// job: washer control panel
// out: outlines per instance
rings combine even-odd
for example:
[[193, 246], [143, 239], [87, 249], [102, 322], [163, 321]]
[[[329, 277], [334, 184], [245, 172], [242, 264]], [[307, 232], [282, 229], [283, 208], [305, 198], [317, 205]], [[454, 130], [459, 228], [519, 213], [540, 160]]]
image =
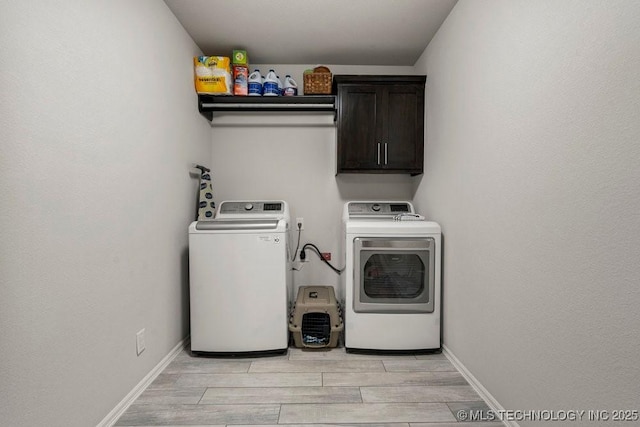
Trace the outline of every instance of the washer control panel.
[[219, 213], [224, 214], [283, 214], [285, 210], [284, 202], [280, 201], [231, 201], [229, 202], [222, 202], [219, 208]]

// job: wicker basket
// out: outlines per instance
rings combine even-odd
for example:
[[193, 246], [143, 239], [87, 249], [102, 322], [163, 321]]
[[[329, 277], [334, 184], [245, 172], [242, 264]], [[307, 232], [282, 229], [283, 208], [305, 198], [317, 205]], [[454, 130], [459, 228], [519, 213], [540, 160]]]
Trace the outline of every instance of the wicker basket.
[[303, 74], [304, 84], [304, 95], [325, 94], [331, 94], [332, 90], [332, 75], [328, 67], [320, 66], [314, 68], [313, 73]]

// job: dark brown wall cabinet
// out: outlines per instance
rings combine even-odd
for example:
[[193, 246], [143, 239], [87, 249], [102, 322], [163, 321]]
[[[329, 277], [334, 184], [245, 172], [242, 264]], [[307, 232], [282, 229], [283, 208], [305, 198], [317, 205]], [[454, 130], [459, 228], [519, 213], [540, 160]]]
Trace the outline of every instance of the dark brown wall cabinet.
[[423, 173], [424, 133], [424, 99], [426, 76], [378, 76], [356, 75], [335, 75], [334, 80], [334, 90], [337, 95], [337, 173], [407, 173], [414, 175]]

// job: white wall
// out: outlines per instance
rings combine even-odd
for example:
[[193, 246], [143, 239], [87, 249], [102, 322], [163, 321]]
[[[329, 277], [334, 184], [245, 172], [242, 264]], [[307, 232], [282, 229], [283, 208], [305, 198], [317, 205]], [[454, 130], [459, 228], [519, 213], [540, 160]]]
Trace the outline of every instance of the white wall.
[[[10, 426], [94, 426], [188, 333], [187, 226], [194, 216], [197, 181], [189, 176], [191, 162], [206, 162], [211, 154], [209, 124], [198, 114], [192, 78], [192, 56], [201, 53], [162, 1], [109, 1], [23, 2], [17, 0], [0, 2], [0, 140], [2, 144], [0, 167], [2, 194], [0, 233], [0, 424]], [[138, 358], [135, 349], [135, 333], [146, 327], [146, 351]]]
[[416, 71], [427, 73], [427, 110], [426, 167], [415, 198], [420, 209], [444, 227], [444, 342], [506, 409], [636, 409], [640, 392], [638, 360], [640, 320], [640, 110], [640, 3], [631, 1], [502, 1], [480, 2], [460, 0], [416, 65]]
[[[332, 253], [332, 263], [340, 269], [344, 266], [340, 231], [343, 203], [349, 200], [370, 199], [409, 200], [413, 198], [414, 188], [410, 175], [350, 174], [336, 175], [336, 130], [331, 113], [297, 114], [234, 113], [230, 114], [216, 113], [213, 120], [212, 160], [211, 165], [216, 201], [235, 199], [283, 199], [289, 203], [292, 217], [304, 217], [305, 227], [301, 237], [301, 244], [309, 242], [316, 244], [322, 251]], [[305, 264], [300, 272], [294, 272], [294, 286], [314, 284], [338, 285], [338, 276], [311, 253], [307, 253], [311, 261]], [[414, 74], [413, 67], [375, 67], [327, 65], [334, 74]], [[252, 64], [251, 69], [259, 68], [263, 74], [273, 67], [281, 78], [290, 73], [302, 88], [302, 71], [315, 65], [286, 65]], [[292, 233], [291, 243], [295, 247], [297, 233]]]

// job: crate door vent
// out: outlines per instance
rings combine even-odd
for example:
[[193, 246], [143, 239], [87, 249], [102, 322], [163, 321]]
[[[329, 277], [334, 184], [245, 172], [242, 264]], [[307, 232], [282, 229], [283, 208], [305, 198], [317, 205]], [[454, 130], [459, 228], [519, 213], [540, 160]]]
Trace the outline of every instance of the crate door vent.
[[308, 345], [327, 345], [329, 342], [331, 334], [331, 322], [330, 315], [326, 313], [321, 313], [315, 312], [313, 313], [309, 313], [303, 314], [301, 332], [304, 343]]

